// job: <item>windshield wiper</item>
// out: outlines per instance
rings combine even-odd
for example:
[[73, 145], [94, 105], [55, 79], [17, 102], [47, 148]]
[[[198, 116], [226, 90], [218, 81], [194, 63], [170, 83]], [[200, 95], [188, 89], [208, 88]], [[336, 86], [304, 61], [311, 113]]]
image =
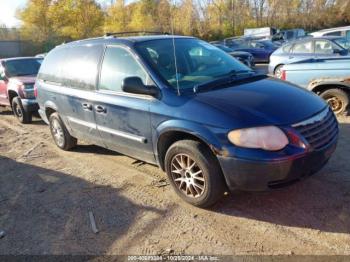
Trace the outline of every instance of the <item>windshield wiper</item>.
[[194, 93], [198, 92], [200, 90], [205, 90], [214, 88], [232, 83], [236, 80], [238, 76], [246, 74], [252, 74], [256, 73], [252, 70], [232, 70], [223, 77], [222, 77], [212, 80], [196, 85], [195, 85], [193, 89]]

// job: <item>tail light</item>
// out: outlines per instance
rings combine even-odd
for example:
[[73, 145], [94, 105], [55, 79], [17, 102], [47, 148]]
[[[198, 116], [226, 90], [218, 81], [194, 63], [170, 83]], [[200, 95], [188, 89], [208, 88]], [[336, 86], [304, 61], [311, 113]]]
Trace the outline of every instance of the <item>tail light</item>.
[[281, 79], [284, 80], [286, 80], [286, 71], [282, 69], [281, 75]]
[[38, 91], [37, 86], [38, 85], [34, 84], [34, 95], [36, 99], [38, 96]]

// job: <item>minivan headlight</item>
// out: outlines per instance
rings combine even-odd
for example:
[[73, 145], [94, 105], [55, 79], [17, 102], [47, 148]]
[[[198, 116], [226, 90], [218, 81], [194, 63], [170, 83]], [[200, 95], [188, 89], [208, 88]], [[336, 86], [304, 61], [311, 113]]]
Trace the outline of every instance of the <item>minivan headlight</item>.
[[260, 127], [240, 129], [229, 132], [228, 137], [229, 141], [235, 145], [240, 147], [249, 148], [262, 149], [272, 151], [277, 151], [282, 149], [289, 144], [289, 140], [285, 134], [280, 128], [273, 126], [263, 126], [265, 127]]

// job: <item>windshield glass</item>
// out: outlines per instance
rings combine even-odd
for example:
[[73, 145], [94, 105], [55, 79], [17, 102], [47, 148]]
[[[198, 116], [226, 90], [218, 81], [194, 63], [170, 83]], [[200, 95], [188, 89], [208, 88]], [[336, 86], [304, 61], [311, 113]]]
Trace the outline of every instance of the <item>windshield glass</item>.
[[[174, 57], [173, 39], [165, 39], [163, 40], [156, 40], [139, 43], [136, 48], [140, 54], [153, 69], [171, 86], [177, 90], [177, 79], [178, 81], [179, 89], [183, 89], [192, 88], [203, 83], [227, 76], [231, 74], [235, 71], [252, 71], [247, 67], [220, 49], [206, 42], [196, 39], [175, 39], [176, 60]], [[177, 71], [175, 65], [175, 60], [177, 67]]]
[[9, 60], [5, 62], [5, 66], [8, 77], [24, 76], [29, 75], [36, 75], [38, 72], [42, 62], [42, 59], [19, 59], [17, 60]]
[[347, 39], [343, 38], [338, 38], [340, 39], [336, 39], [335, 42], [342, 47], [346, 49], [350, 49], [350, 43]]

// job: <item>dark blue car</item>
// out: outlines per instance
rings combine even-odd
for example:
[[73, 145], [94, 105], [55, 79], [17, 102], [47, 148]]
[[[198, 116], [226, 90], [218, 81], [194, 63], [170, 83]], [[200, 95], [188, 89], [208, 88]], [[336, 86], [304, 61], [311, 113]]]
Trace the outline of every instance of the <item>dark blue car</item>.
[[197, 38], [161, 35], [136, 37], [108, 37], [79, 41], [59, 46], [48, 54], [41, 67], [36, 84], [36, 94], [40, 107], [40, 115], [48, 123], [56, 145], [66, 151], [77, 145], [77, 140], [81, 139], [159, 166], [166, 171], [170, 182], [177, 194], [193, 205], [205, 207], [215, 203], [227, 189], [266, 190], [289, 184], [314, 173], [324, 166], [335, 149], [338, 135], [338, 125], [336, 119], [325, 102], [312, 93], [279, 80], [256, 73], [221, 50]]
[[255, 64], [256, 63], [268, 63], [269, 61], [270, 56], [278, 47], [268, 40], [262, 40], [254, 38], [248, 37], [239, 38], [233, 37], [235, 38], [229, 38], [224, 40], [224, 44], [229, 47], [235, 51], [243, 51], [251, 53], [254, 57]]

